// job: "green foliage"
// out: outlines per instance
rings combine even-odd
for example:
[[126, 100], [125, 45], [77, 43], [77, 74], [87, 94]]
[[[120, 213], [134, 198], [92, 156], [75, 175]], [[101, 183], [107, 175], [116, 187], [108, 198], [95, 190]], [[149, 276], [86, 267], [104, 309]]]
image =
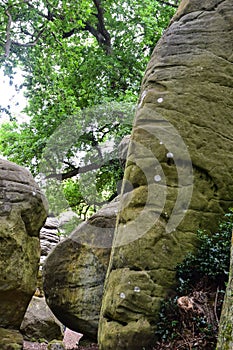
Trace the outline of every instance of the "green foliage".
[[28, 167], [35, 176], [38, 172], [39, 161], [43, 150], [46, 144], [46, 136], [42, 137], [36, 134], [34, 129], [29, 125], [25, 123], [18, 125], [15, 121], [6, 123], [0, 125], [0, 154], [8, 158], [9, 160], [21, 165]]
[[66, 179], [62, 184], [63, 192], [66, 199], [70, 207], [73, 211], [79, 215], [80, 219], [85, 220], [87, 217], [87, 212], [89, 216], [90, 215], [92, 214], [96, 211], [96, 207], [95, 205], [91, 203], [87, 203], [87, 202], [80, 187], [80, 183], [78, 180], [72, 179]]
[[49, 212], [55, 216], [59, 216], [60, 213], [69, 209], [69, 204], [64, 195], [64, 193], [62, 189], [61, 183], [54, 179], [50, 179], [46, 182], [46, 186], [44, 186], [44, 188], [41, 186], [44, 191], [45, 194], [49, 204]]
[[[66, 2], [61, 0], [13, 1], [7, 0], [0, 9], [1, 22], [0, 27], [2, 35], [0, 41], [2, 53], [2, 65], [9, 76], [14, 78], [14, 67], [20, 66], [24, 72], [25, 80], [26, 94], [28, 101], [26, 112], [31, 118], [29, 123], [20, 128], [24, 149], [33, 149], [33, 152], [27, 152], [23, 160], [19, 152], [15, 158], [21, 164], [25, 165], [25, 158], [29, 164], [34, 152], [36, 160], [41, 156], [41, 151], [45, 146], [45, 142], [53, 133], [62, 122], [72, 115], [76, 115], [82, 109], [111, 101], [126, 101], [136, 103], [142, 78], [152, 50], [175, 11], [175, 7], [165, 5], [159, 1], [152, 3], [148, 0], [141, 2], [133, 0], [117, 3], [110, 0], [104, 2], [88, 0]], [[11, 49], [9, 55], [4, 56], [4, 49], [6, 45], [6, 28], [9, 18], [11, 14]], [[12, 155], [6, 147], [5, 155]], [[170, 4], [176, 4], [175, 0]], [[99, 7], [94, 5], [100, 3]]]
[[[160, 309], [159, 320], [157, 324], [156, 336], [163, 342], [170, 343], [187, 338], [200, 339], [204, 339], [203, 344], [207, 344], [209, 349], [215, 349], [217, 332], [212, 324], [208, 322], [206, 315], [200, 315], [193, 313], [181, 313], [177, 304], [177, 299], [181, 296], [191, 296], [193, 292], [203, 290], [209, 294], [214, 294], [215, 304], [213, 307], [213, 299], [210, 303], [212, 308], [216, 308], [214, 312], [220, 316], [224, 293], [229, 273], [231, 240], [233, 224], [233, 210], [231, 209], [224, 217], [223, 221], [219, 225], [218, 231], [212, 234], [208, 234], [202, 231], [198, 231], [199, 245], [197, 253], [189, 254], [183, 262], [177, 266], [177, 282], [176, 296], [163, 301]], [[196, 349], [206, 349], [206, 345], [198, 347]]]
[[62, 225], [59, 229], [59, 234], [57, 235], [69, 236], [78, 226], [82, 221], [79, 217], [73, 216], [69, 221]]
[[[204, 315], [191, 315], [185, 320], [186, 322], [182, 318], [180, 311], [177, 305], [177, 301], [178, 297], [170, 298], [162, 302], [159, 315], [159, 320], [157, 324], [156, 337], [162, 342], [171, 342], [175, 340], [180, 337], [182, 333], [189, 332], [190, 328], [192, 329], [193, 335], [198, 334], [206, 338], [204, 339], [206, 340], [208, 339], [209, 346], [215, 336], [212, 325], [208, 323]], [[184, 326], [188, 327], [184, 331]], [[210, 347], [209, 349], [215, 349]]]
[[[165, 341], [175, 339], [178, 335], [178, 331], [177, 327], [179, 324], [179, 312], [178, 307], [176, 302], [176, 298], [174, 299], [170, 298], [162, 302], [160, 309], [159, 316], [159, 320], [156, 324], [156, 337], [161, 341]], [[177, 315], [177, 318], [174, 316]]]
[[119, 184], [121, 181], [123, 177], [123, 169], [119, 163], [119, 159], [114, 159], [110, 164], [110, 162], [103, 165], [96, 175], [96, 185], [97, 191], [103, 195], [103, 199], [104, 201], [108, 201], [117, 195], [117, 192], [119, 192]]
[[177, 268], [177, 277], [179, 280], [179, 285], [178, 289], [180, 293], [187, 294], [192, 290], [193, 286], [197, 284], [202, 278], [207, 277], [209, 281], [223, 288], [225, 283], [228, 279], [230, 259], [231, 238], [233, 225], [233, 212], [232, 209], [229, 213], [225, 214], [224, 220], [219, 225], [219, 230], [213, 234], [208, 234], [204, 231], [198, 231], [199, 245], [198, 250], [196, 254], [189, 254], [186, 258]]
[[[125, 133], [129, 133], [131, 128], [131, 122], [134, 111], [133, 104], [123, 103], [108, 103], [84, 110], [77, 115], [67, 119], [53, 134], [49, 139], [43, 152], [41, 160], [39, 164], [39, 171], [44, 179], [43, 186], [48, 197], [51, 209], [54, 213], [60, 211], [67, 209], [66, 199], [72, 209], [78, 213], [82, 218], [86, 218], [87, 210], [89, 215], [106, 202], [117, 196], [117, 187], [118, 181], [123, 177], [123, 170], [120, 166], [118, 152], [118, 145]], [[52, 189], [56, 182], [57, 190]], [[66, 180], [73, 177], [73, 181]], [[60, 197], [63, 192], [63, 198]], [[65, 180], [63, 184], [60, 183]]]
[[[14, 83], [14, 73], [18, 67], [22, 70], [25, 80], [23, 84], [28, 102], [25, 112], [30, 118], [29, 122], [23, 124], [12, 122], [0, 126], [0, 153], [9, 159], [30, 169], [34, 176], [42, 172], [46, 176], [56, 175], [61, 181], [74, 176], [76, 185], [69, 183], [58, 189], [55, 197], [54, 182], [51, 188], [46, 190], [53, 210], [58, 213], [67, 200], [61, 199], [61, 193], [65, 191], [65, 197], [77, 212], [79, 205], [85, 211], [86, 206], [93, 209], [96, 202], [103, 202], [112, 198], [116, 193], [116, 186], [122, 174], [116, 154], [116, 146], [122, 137], [131, 132], [133, 113], [133, 107], [137, 102], [141, 81], [153, 48], [168, 24], [178, 5], [178, 1], [170, 0], [170, 2], [146, 0], [142, 2], [131, 0], [116, 2], [111, 0], [99, 1], [89, 0], [72, 1], [58, 0], [34, 0], [30, 1], [18, 0], [5, 0], [0, 8], [0, 62], [5, 74], [10, 77], [10, 84]], [[96, 163], [102, 165], [92, 171], [92, 175], [86, 176], [87, 171], [77, 179], [77, 168]], [[114, 143], [114, 149], [100, 161], [101, 156], [99, 150], [107, 143]], [[77, 159], [83, 151], [85, 155], [78, 164]], [[8, 110], [13, 121], [14, 113]], [[78, 193], [71, 194], [71, 188]], [[85, 188], [89, 191], [88, 197], [85, 193]], [[91, 183], [91, 179], [96, 182], [95, 186]], [[86, 181], [88, 185], [81, 186]], [[58, 203], [60, 197], [62, 205]]]

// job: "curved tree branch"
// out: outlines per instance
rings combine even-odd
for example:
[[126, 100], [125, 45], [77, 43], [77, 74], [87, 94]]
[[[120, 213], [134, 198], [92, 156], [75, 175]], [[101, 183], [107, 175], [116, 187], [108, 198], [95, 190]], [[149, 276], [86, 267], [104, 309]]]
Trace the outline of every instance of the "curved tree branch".
[[104, 11], [100, 0], [93, 0], [94, 3], [97, 10], [97, 14], [98, 22], [97, 28], [100, 35], [98, 40], [99, 44], [104, 45], [106, 50], [106, 53], [109, 54], [111, 53], [111, 37], [105, 26], [104, 19]]
[[6, 31], [6, 38], [5, 51], [5, 55], [3, 56], [8, 57], [9, 57], [11, 46], [11, 31], [12, 17], [9, 11], [9, 9], [6, 10], [6, 14], [8, 17], [8, 21]]
[[[100, 46], [103, 46], [107, 54], [111, 54], [111, 37], [105, 26], [104, 17], [104, 10], [100, 0], [92, 0], [96, 8], [97, 12], [95, 15], [97, 17], [98, 21], [96, 28], [88, 21], [84, 22], [83, 28], [75, 28], [75, 27], [68, 32], [64, 32], [62, 36], [63, 39], [68, 38], [75, 34], [81, 30], [87, 31], [95, 37]], [[10, 50], [12, 45], [23, 47], [31, 47], [36, 45], [45, 29], [45, 26], [36, 34], [30, 36], [36, 36], [34, 40], [26, 43], [21, 43], [17, 41], [13, 41], [11, 38], [11, 33], [12, 17], [8, 8], [6, 12], [8, 19], [7, 27], [6, 31], [6, 35], [5, 52], [4, 56], [9, 58]], [[57, 16], [48, 9], [48, 15], [42, 12], [32, 4], [30, 0], [22, 0], [26, 5], [36, 11], [38, 15], [44, 18], [48, 21], [53, 21]]]
[[167, 1], [159, 0], [157, 0], [159, 3], [169, 6], [176, 8], [178, 8], [178, 1], [176, 1], [176, 4], [173, 4]]
[[26, 43], [20, 43], [15, 41], [11, 41], [12, 44], [16, 46], [26, 47], [30, 47], [35, 46], [38, 42], [42, 34], [45, 30], [45, 27], [43, 27], [38, 33], [34, 41]]
[[[104, 9], [102, 5], [101, 0], [93, 0], [94, 5], [96, 9], [97, 13], [94, 14], [98, 21], [96, 27], [92, 25], [89, 21], [84, 22], [84, 26], [82, 28], [76, 27], [67, 32], [64, 31], [62, 37], [64, 39], [68, 38], [76, 34], [79, 30], [87, 31], [95, 37], [99, 45], [103, 47], [107, 55], [110, 55], [112, 51], [111, 38], [110, 34], [106, 28], [105, 23], [104, 13]], [[12, 45], [24, 47], [31, 47], [36, 45], [45, 29], [44, 27], [36, 34], [30, 36], [36, 36], [34, 40], [26, 43], [22, 43], [15, 41], [11, 40], [11, 33], [12, 17], [8, 7], [6, 11], [6, 15], [8, 16], [8, 21], [6, 31], [5, 54], [1, 57], [9, 57], [11, 48]], [[36, 11], [38, 15], [44, 18], [48, 21], [53, 21], [57, 17], [64, 20], [56, 14], [51, 10], [52, 6], [47, 0], [47, 14], [41, 11], [29, 0], [22, 0], [29, 7]], [[178, 7], [178, 0], [173, 3], [168, 1], [158, 0], [159, 3], [176, 8]]]
[[51, 174], [45, 177], [48, 179], [51, 178], [55, 178], [59, 180], [63, 180], [74, 177], [75, 176], [79, 174], [83, 174], [93, 170], [97, 170], [100, 169], [103, 164], [93, 163], [88, 165], [87, 165], [73, 169], [65, 173]]
[[[91, 25], [89, 21], [84, 22], [84, 27], [80, 29], [86, 31], [87, 31], [93, 35], [96, 39], [98, 41], [99, 45], [104, 47], [107, 54], [111, 54], [111, 37], [105, 26], [104, 19], [104, 10], [102, 6], [101, 5], [101, 1], [99, 0], [93, 0], [95, 6], [97, 10], [97, 14], [95, 15], [98, 19], [97, 28], [96, 28], [92, 25]], [[77, 28], [73, 28], [68, 32], [64, 32], [63, 34], [63, 38], [68, 38], [76, 33], [77, 33], [78, 29]]]
[[[106, 163], [103, 163], [103, 161], [99, 163], [93, 163], [86, 165], [80, 167], [74, 168], [66, 172], [62, 173], [52, 173], [46, 176], [46, 179], [56, 179], [60, 181], [71, 178], [80, 174], [84, 174], [91, 171], [100, 169], [103, 165], [106, 165]], [[107, 163], [108, 165], [115, 164], [113, 163], [117, 160], [113, 159], [109, 159]]]

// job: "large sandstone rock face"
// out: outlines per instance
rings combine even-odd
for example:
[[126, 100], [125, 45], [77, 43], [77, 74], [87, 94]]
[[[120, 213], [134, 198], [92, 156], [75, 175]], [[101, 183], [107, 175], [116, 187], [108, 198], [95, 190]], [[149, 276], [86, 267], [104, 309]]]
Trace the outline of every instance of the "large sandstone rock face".
[[[0, 159], [0, 195], [1, 199], [0, 204], [0, 262], [0, 327], [7, 328], [19, 329], [22, 320], [29, 302], [35, 290], [37, 278], [38, 265], [40, 254], [39, 232], [47, 216], [47, 204], [45, 199], [30, 173], [25, 169], [13, 163]], [[0, 336], [0, 349], [3, 345]]]
[[100, 350], [135, 350], [145, 348], [153, 341], [161, 300], [170, 294], [174, 288], [175, 278], [175, 267], [195, 245], [195, 234], [198, 229], [215, 229], [220, 216], [233, 204], [233, 140], [232, 136], [233, 126], [232, 116], [233, 104], [233, 54], [232, 49], [233, 11], [232, 0], [187, 0], [181, 2], [179, 10], [156, 47], [146, 71], [132, 134], [124, 178], [133, 185], [134, 189], [122, 197], [121, 205], [105, 288], [101, 314], [99, 334]]
[[79, 226], [70, 236], [59, 243], [48, 256], [45, 261], [43, 269], [44, 289], [47, 303], [55, 315], [64, 325], [77, 332], [84, 334], [84, 339], [97, 340], [97, 334], [100, 310], [103, 291], [103, 286], [108, 265], [113, 235], [118, 207], [118, 202], [117, 200], [110, 203], [95, 214], [87, 221]]

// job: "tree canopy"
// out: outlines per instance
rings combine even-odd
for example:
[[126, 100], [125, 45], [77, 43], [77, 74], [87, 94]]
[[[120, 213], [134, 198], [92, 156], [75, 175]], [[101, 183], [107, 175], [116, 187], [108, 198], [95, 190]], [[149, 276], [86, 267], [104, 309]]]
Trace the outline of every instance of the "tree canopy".
[[[107, 193], [109, 199], [117, 192], [113, 189], [122, 174], [116, 157], [112, 155], [103, 162], [103, 156], [110, 152], [101, 152], [101, 145], [113, 142], [117, 144], [124, 135], [130, 132], [133, 114], [133, 108], [136, 103], [142, 77], [153, 48], [168, 24], [178, 5], [178, 0], [146, 0], [142, 1], [128, 0], [117, 2], [110, 0], [1, 0], [0, 17], [0, 61], [6, 75], [10, 76], [10, 83], [14, 85], [14, 74], [19, 67], [23, 73], [28, 104], [24, 112], [30, 117], [29, 123], [22, 123], [14, 118], [14, 113], [10, 108], [7, 112], [12, 121], [1, 125], [0, 153], [10, 160], [28, 167], [34, 175], [38, 174], [52, 135], [56, 135], [56, 130], [67, 124], [72, 129], [76, 127], [78, 134], [66, 130], [63, 136], [62, 146], [66, 151], [60, 159], [58, 168], [51, 168], [48, 176], [61, 176], [60, 180], [66, 180], [66, 193], [72, 193], [71, 188], [77, 188], [77, 176], [82, 168], [83, 172], [98, 171], [96, 175], [99, 180], [99, 191]], [[82, 154], [85, 153], [80, 164], [77, 164], [77, 154]], [[64, 139], [72, 140], [67, 148]], [[75, 115], [75, 121], [69, 122]], [[50, 146], [50, 158], [53, 153]], [[68, 198], [73, 204], [74, 198]], [[80, 202], [76, 197], [76, 204]], [[90, 164], [95, 164], [94, 169]]]

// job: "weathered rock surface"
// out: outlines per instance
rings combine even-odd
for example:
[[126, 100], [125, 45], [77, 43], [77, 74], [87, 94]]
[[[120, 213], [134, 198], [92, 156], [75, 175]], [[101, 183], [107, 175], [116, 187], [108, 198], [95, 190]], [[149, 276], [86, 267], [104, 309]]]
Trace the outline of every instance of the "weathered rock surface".
[[82, 338], [82, 334], [75, 332], [66, 327], [64, 335], [63, 342], [65, 344], [65, 348], [68, 350], [72, 350], [76, 348], [78, 343], [79, 345], [80, 343], [80, 338]]
[[233, 124], [232, 120], [233, 100], [233, 56], [232, 49], [233, 11], [232, 0], [184, 0], [171, 24], [157, 45], [147, 69], [142, 85], [141, 96], [136, 115], [124, 178], [134, 186], [134, 190], [123, 196], [114, 241], [115, 245], [112, 251], [101, 312], [99, 335], [100, 350], [135, 350], [148, 347], [154, 336], [161, 300], [170, 294], [174, 288], [175, 278], [175, 267], [195, 245], [195, 232], [199, 229], [215, 229], [219, 218], [233, 203], [233, 185], [232, 181], [233, 167]]
[[43, 297], [44, 295], [43, 289], [42, 274], [42, 270], [43, 264], [47, 256], [52, 249], [58, 244], [60, 240], [59, 231], [59, 222], [58, 218], [52, 216], [48, 216], [44, 225], [40, 231], [40, 245], [41, 249], [40, 260], [38, 275], [37, 284], [37, 288], [35, 294], [35, 296], [39, 297]]
[[27, 309], [25, 316], [21, 325], [21, 332], [26, 340], [35, 341], [40, 341], [43, 339], [49, 342], [55, 339], [59, 340], [63, 339], [63, 327], [61, 323], [57, 320], [46, 303], [44, 298], [34, 296], [31, 301]]
[[43, 262], [49, 253], [59, 242], [60, 241], [59, 236], [59, 222], [58, 218], [50, 216], [46, 219], [46, 221], [44, 225], [40, 231], [40, 235], [41, 255], [41, 263], [43, 263]]
[[[7, 328], [19, 329], [21, 323], [30, 300], [35, 290], [36, 286], [39, 258], [40, 254], [39, 232], [47, 216], [46, 201], [39, 188], [31, 175], [26, 169], [6, 160], [0, 160], [0, 262], [0, 327]], [[3, 349], [2, 340], [0, 336], [0, 348]]]
[[3, 350], [22, 350], [23, 348], [23, 338], [19, 331], [11, 329], [0, 328], [0, 349]]
[[87, 221], [79, 226], [70, 236], [59, 243], [48, 256], [44, 264], [43, 270], [44, 288], [47, 303], [55, 315], [64, 325], [77, 332], [84, 334], [84, 338], [96, 341], [97, 337], [97, 331], [105, 276], [108, 265], [113, 234], [115, 226], [116, 215], [119, 203], [115, 201], [110, 203], [95, 214]]
[[121, 141], [118, 146], [118, 154], [120, 162], [123, 168], [125, 167], [127, 157], [128, 149], [129, 149], [130, 139], [131, 135], [126, 135]]
[[58, 341], [54, 340], [55, 341], [51, 341], [48, 345], [48, 350], [66, 350], [64, 343], [62, 341]]

